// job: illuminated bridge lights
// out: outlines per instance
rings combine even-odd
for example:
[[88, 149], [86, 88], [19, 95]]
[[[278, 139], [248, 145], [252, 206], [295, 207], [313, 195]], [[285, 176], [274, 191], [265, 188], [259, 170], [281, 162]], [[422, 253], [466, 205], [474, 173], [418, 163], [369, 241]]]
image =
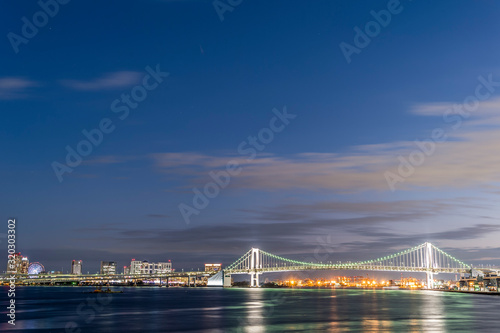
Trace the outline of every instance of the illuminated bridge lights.
[[299, 261], [282, 257], [257, 249], [253, 249], [249, 251], [224, 270], [230, 274], [247, 273], [251, 271], [265, 271], [267, 272], [289, 270], [330, 269], [384, 270], [417, 271], [427, 272], [431, 271], [442, 272], [464, 272], [470, 269], [470, 266], [443, 251], [428, 242], [415, 247], [373, 260], [361, 261], [351, 263], [329, 264], [306, 262]]

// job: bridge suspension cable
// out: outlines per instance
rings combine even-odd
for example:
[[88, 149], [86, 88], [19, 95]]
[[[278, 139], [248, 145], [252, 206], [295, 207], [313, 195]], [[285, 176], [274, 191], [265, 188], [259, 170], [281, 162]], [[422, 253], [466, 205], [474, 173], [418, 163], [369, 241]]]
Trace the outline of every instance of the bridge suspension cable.
[[454, 273], [457, 272], [464, 272], [471, 269], [470, 266], [443, 251], [430, 243], [424, 243], [420, 245], [388, 256], [371, 260], [331, 264], [305, 262], [282, 257], [259, 249], [251, 249], [232, 264], [224, 270], [230, 273], [243, 273], [251, 271], [267, 272], [291, 270], [332, 269], [376, 270], [407, 271], [425, 271], [446, 272]]

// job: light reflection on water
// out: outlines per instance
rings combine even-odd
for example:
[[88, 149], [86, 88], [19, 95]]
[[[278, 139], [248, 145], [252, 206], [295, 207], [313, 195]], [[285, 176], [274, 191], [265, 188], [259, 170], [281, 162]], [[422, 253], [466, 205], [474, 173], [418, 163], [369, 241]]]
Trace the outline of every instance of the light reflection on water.
[[246, 307], [246, 321], [241, 321], [240, 325], [245, 333], [258, 333], [265, 332], [264, 321], [264, 313], [266, 305], [263, 299], [263, 293], [258, 290], [251, 290], [248, 294], [249, 301], [245, 303]]
[[[477, 295], [444, 293], [435, 291], [424, 291], [321, 289], [226, 289], [204, 288], [123, 288], [124, 294], [114, 294], [109, 303], [95, 310], [89, 306], [77, 311], [81, 303], [96, 299], [95, 294], [84, 294], [85, 288], [75, 287], [20, 287], [16, 293], [16, 330], [39, 332], [63, 332], [68, 322], [74, 322], [82, 332], [220, 332], [243, 333], [286, 332], [447, 332], [455, 331], [472, 332], [498, 332], [498, 309], [500, 305], [500, 297]], [[0, 323], [0, 331], [12, 330], [12, 326], [4, 321]], [[0, 299], [4, 305], [7, 293], [1, 293]]]
[[[426, 331], [444, 332], [446, 327], [444, 310], [443, 297], [442, 299], [443, 294], [437, 294], [434, 292], [434, 294], [427, 297], [423, 298], [423, 303], [421, 308], [422, 324], [423, 329]], [[432, 293], [434, 291], [429, 291]]]

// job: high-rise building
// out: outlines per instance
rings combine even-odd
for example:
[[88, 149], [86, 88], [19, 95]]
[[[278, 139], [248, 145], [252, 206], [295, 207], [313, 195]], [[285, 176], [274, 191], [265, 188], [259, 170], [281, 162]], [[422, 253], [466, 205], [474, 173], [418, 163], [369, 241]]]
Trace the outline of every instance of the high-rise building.
[[21, 262], [19, 272], [21, 274], [27, 274], [28, 272], [29, 262], [28, 258], [23, 256], [21, 259]]
[[123, 269], [123, 274], [125, 275], [129, 275], [130, 273], [130, 266], [124, 266]]
[[71, 274], [77, 275], [81, 275], [82, 273], [82, 260], [74, 260], [72, 261]]
[[146, 275], [153, 274], [154, 267], [154, 263], [150, 263], [147, 261], [142, 261], [140, 268], [140, 274]]
[[101, 261], [101, 265], [100, 274], [107, 275], [112, 275], [116, 274], [116, 262], [110, 261]]
[[132, 275], [142, 274], [141, 273], [141, 271], [142, 261], [137, 261], [134, 259], [132, 259], [130, 267], [130, 269], [129, 273]]
[[15, 253], [11, 256], [9, 256], [7, 264], [7, 273], [10, 274], [28, 274], [29, 261], [27, 257], [21, 256], [21, 255], [20, 251], [19, 253]]

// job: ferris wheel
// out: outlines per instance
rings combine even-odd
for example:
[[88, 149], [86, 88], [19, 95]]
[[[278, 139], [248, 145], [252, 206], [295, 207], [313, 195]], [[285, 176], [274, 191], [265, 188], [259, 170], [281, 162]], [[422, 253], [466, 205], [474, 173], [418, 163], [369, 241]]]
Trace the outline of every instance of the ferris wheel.
[[43, 265], [41, 263], [37, 262], [32, 262], [28, 267], [28, 274], [38, 274], [45, 271], [45, 269]]

